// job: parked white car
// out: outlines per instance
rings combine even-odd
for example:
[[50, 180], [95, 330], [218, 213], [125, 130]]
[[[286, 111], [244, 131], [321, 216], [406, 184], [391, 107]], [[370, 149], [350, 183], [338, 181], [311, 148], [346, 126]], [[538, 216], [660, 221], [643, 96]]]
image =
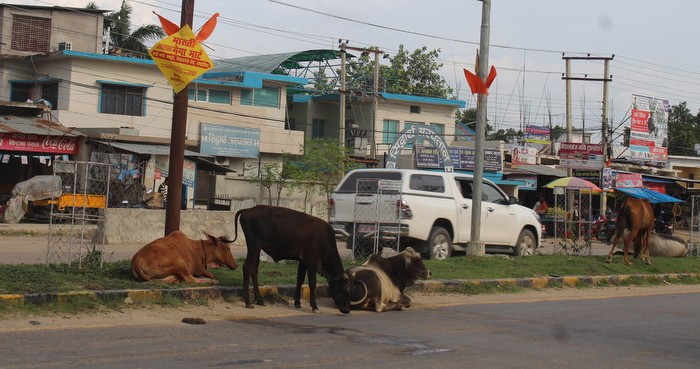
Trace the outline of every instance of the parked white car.
[[[330, 221], [339, 239], [361, 240], [378, 236], [382, 237], [400, 234], [402, 247], [409, 244], [421, 252], [426, 258], [443, 259], [450, 257], [453, 250], [464, 250], [471, 236], [471, 227], [473, 176], [465, 174], [406, 169], [358, 169], [349, 172], [337, 186], [330, 200]], [[489, 252], [507, 250], [518, 256], [533, 255], [540, 244], [542, 233], [538, 215], [530, 209], [517, 204], [517, 198], [508, 196], [494, 183], [485, 179], [482, 184], [481, 228], [480, 237]], [[386, 213], [392, 213], [399, 222], [393, 224], [385, 219], [374, 223], [357, 216], [365, 209], [370, 213], [381, 208]], [[366, 187], [374, 182], [377, 189], [365, 188], [357, 195], [358, 181]], [[347, 242], [348, 248], [352, 248], [352, 242]], [[384, 183], [392, 183], [383, 189]]]

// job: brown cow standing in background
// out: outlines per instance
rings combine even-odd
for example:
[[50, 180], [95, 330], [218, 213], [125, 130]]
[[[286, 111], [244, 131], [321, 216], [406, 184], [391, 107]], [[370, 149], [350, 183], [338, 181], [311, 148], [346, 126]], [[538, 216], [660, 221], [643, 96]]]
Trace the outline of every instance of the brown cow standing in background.
[[654, 216], [653, 209], [648, 200], [644, 199], [630, 198], [624, 200], [618, 212], [616, 224], [616, 234], [606, 262], [610, 263], [616, 246], [620, 238], [624, 236], [624, 253], [623, 260], [625, 264], [631, 265], [628, 254], [632, 243], [638, 241], [640, 250], [640, 258], [650, 265], [651, 263], [649, 239], [654, 223]]
[[155, 240], [140, 249], [132, 258], [132, 274], [137, 280], [146, 281], [155, 280], [172, 284], [182, 281], [192, 283], [218, 283], [214, 276], [207, 268], [212, 267], [217, 268], [224, 264], [233, 270], [237, 268], [237, 263], [231, 252], [229, 245], [230, 241], [224, 237], [215, 237], [205, 232], [206, 240], [193, 240], [180, 231], [175, 231], [166, 236]]

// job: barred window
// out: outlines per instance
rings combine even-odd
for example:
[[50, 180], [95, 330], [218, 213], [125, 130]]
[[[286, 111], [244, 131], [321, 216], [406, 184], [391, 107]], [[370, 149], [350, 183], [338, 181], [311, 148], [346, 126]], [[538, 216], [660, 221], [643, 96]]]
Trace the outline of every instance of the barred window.
[[51, 19], [21, 15], [13, 15], [12, 24], [11, 49], [17, 51], [41, 53], [48, 53], [51, 39]]
[[144, 116], [145, 94], [145, 87], [126, 85], [120, 85], [108, 84], [102, 83], [101, 90], [100, 113], [111, 114], [135, 116]]

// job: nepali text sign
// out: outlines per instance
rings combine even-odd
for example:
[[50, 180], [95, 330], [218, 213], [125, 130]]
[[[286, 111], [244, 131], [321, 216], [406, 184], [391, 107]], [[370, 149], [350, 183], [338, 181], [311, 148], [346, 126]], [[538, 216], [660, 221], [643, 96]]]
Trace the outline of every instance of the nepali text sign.
[[254, 128], [237, 127], [202, 123], [200, 126], [200, 151], [202, 154], [227, 157], [252, 158], [256, 158], [259, 156], [260, 136], [260, 129]]
[[74, 137], [37, 135], [20, 133], [0, 133], [0, 150], [13, 151], [21, 151], [60, 154], [77, 154], [78, 150], [78, 139]]
[[668, 120], [670, 109], [669, 101], [661, 99], [639, 95], [633, 95], [633, 103], [631, 116], [629, 157], [633, 160], [651, 161], [664, 162], [668, 160]]
[[195, 38], [194, 34], [189, 26], [185, 25], [177, 32], [162, 40], [157, 43], [149, 50], [149, 54], [163, 74], [168, 80], [176, 93], [181, 91], [193, 80], [213, 67], [213, 64], [199, 42]]
[[[436, 169], [444, 167], [444, 163], [439, 150], [433, 147], [418, 146], [416, 149], [416, 167], [421, 168], [432, 168]], [[474, 170], [475, 162], [475, 150], [467, 148], [448, 147], [448, 151], [450, 155], [454, 169], [461, 170]], [[502, 170], [502, 159], [500, 150], [496, 149], [484, 149], [484, 170], [497, 172]]]
[[561, 143], [559, 152], [560, 160], [560, 166], [563, 167], [577, 169], [599, 169], [603, 167], [603, 144], [574, 143], [568, 142]]

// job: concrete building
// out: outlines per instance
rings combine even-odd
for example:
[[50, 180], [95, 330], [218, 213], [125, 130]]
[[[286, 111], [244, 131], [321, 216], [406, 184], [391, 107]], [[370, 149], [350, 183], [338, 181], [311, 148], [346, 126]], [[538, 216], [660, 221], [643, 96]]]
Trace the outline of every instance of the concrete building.
[[[339, 129], [347, 129], [348, 137], [359, 138], [358, 157], [371, 159], [375, 166], [394, 137], [406, 127], [419, 124], [429, 125], [452, 142], [455, 110], [465, 105], [462, 101], [389, 94], [380, 94], [375, 104], [373, 99], [358, 97], [348, 99], [345, 125], [340, 125], [338, 94], [314, 95], [303, 90], [309, 79], [284, 72], [284, 68], [310, 60], [337, 57], [337, 51], [329, 50], [309, 51], [256, 57], [214, 61], [215, 68], [196, 79], [189, 86], [189, 104], [186, 128], [183, 208], [211, 208], [216, 199], [261, 198], [260, 185], [252, 184], [245, 178], [256, 175], [260, 166], [267, 162], [279, 161], [282, 153], [302, 154], [305, 140], [316, 137], [339, 138]], [[79, 138], [76, 150], [60, 158], [69, 160], [110, 162], [119, 172], [118, 180], [142, 185], [143, 191], [155, 190], [167, 175], [173, 110], [173, 89], [152, 60], [103, 54], [104, 10], [0, 4], [1, 20], [0, 37], [8, 42], [0, 43], [0, 104], [29, 104], [28, 110], [41, 112], [40, 119], [64, 128]], [[28, 149], [20, 150], [0, 146], [0, 157], [8, 156], [7, 162], [0, 162], [0, 175], [17, 165], [34, 167], [23, 176], [51, 174], [50, 153]], [[0, 129], [1, 135], [25, 135], [38, 133], [20, 125]], [[12, 111], [2, 110], [6, 120], [18, 120]]]

